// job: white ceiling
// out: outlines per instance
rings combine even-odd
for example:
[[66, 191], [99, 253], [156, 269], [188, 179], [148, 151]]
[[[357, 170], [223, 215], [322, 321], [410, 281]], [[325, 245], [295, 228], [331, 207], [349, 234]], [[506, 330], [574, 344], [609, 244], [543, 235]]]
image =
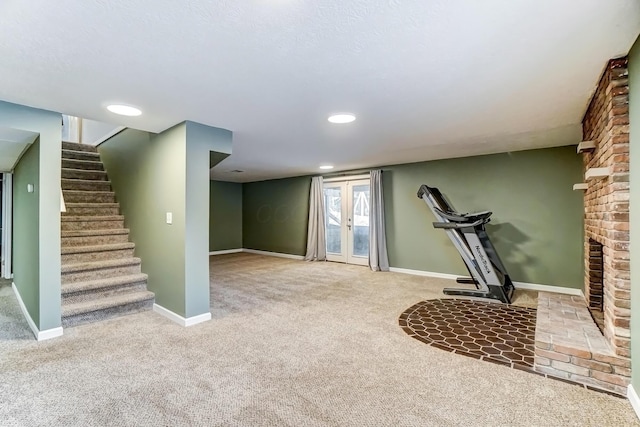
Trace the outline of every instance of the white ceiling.
[[[571, 144], [580, 141], [580, 119], [607, 59], [626, 54], [640, 31], [640, 1], [636, 0], [247, 0], [154, 0], [32, 1], [4, 0], [0, 4], [0, 99], [150, 131], [158, 132], [186, 119], [234, 131], [233, 154], [212, 170], [213, 178], [246, 181], [319, 172], [320, 163], [332, 163], [340, 170], [441, 158]], [[136, 118], [118, 118], [103, 108], [113, 101], [139, 106], [145, 114]], [[333, 125], [325, 121], [330, 112], [353, 111], [359, 118], [350, 125]], [[227, 172], [236, 168], [246, 171], [240, 175]]]

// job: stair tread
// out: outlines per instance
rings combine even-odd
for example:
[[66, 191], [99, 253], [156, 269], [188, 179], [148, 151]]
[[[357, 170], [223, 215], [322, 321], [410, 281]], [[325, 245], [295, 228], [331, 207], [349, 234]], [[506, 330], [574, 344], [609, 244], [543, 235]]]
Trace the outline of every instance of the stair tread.
[[64, 153], [74, 153], [87, 154], [93, 157], [99, 158], [99, 156], [100, 156], [98, 152], [88, 151], [78, 150], [74, 150], [66, 148], [62, 148], [62, 154], [64, 159]]
[[[83, 173], [94, 173], [103, 175], [107, 175], [107, 172], [103, 170], [88, 170], [84, 169], [68, 168], [62, 167], [61, 170], [63, 171], [67, 171]], [[98, 163], [100, 162], [96, 162], [94, 163]], [[69, 160], [71, 159], [66, 159]], [[65, 178], [68, 179], [70, 178]]]
[[62, 140], [62, 144], [67, 145], [77, 146], [79, 147], [88, 148], [92, 151], [96, 152], [97, 150], [97, 145], [72, 141], [70, 141]]
[[[91, 190], [78, 190], [66, 189], [62, 189], [63, 193], [85, 194], [95, 194], [96, 192], [97, 191]], [[111, 191], [99, 191], [100, 194], [112, 194], [115, 192]], [[105, 182], [110, 182], [108, 181], [102, 181]]]
[[[61, 181], [64, 182], [66, 181], [72, 183], [76, 183], [80, 182], [85, 183], [94, 183], [98, 180], [85, 179], [67, 178], [61, 178]], [[97, 181], [100, 183], [110, 183], [110, 181], [106, 181], [102, 180], [104, 181]], [[102, 172], [100, 171], [95, 171], [98, 172]]]
[[61, 249], [61, 254], [75, 254], [79, 253], [100, 252], [113, 251], [118, 250], [131, 249], [135, 249], [135, 243], [131, 242], [124, 243], [111, 243], [98, 245], [80, 246], [63, 246]]
[[121, 229], [117, 229], [85, 230], [77, 230], [61, 231], [61, 237], [87, 237], [94, 236], [117, 235], [127, 234], [131, 231], [126, 228]]
[[65, 264], [61, 266], [61, 273], [67, 273], [99, 269], [103, 268], [120, 267], [141, 264], [141, 259], [136, 257], [129, 258], [124, 258], [105, 260], [86, 262]]
[[148, 275], [143, 273], [126, 275], [102, 279], [93, 280], [78, 282], [67, 284], [62, 284], [61, 288], [62, 290], [62, 295], [66, 295], [86, 291], [91, 291], [105, 288], [109, 288], [127, 284], [137, 283], [146, 281], [148, 279]]
[[76, 207], [74, 208], [88, 207], [86, 208], [93, 207], [99, 208], [106, 207], [119, 207], [119, 203], [115, 203], [107, 202], [103, 203], [95, 202], [73, 202], [71, 203], [66, 203], [64, 204], [68, 207]]
[[115, 295], [94, 300], [90, 300], [68, 304], [63, 304], [62, 309], [62, 316], [63, 318], [76, 315], [94, 312], [123, 305], [151, 300], [155, 297], [154, 293], [147, 291], [139, 291], [128, 293]]
[[124, 216], [122, 215], [93, 216], [91, 215], [87, 216], [87, 215], [66, 215], [61, 217], [61, 221], [64, 222], [87, 221], [119, 221], [124, 220]]
[[86, 163], [96, 164], [97, 163], [103, 163], [99, 160], [95, 160], [77, 159], [67, 158], [63, 158], [63, 160], [71, 162]]

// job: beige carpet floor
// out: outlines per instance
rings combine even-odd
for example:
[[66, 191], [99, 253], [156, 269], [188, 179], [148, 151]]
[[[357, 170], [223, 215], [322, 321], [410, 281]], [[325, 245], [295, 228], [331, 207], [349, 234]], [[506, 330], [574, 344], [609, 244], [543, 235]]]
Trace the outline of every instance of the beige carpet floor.
[[212, 321], [184, 329], [152, 312], [66, 329], [62, 338], [35, 343], [9, 286], [0, 288], [0, 425], [5, 426], [625, 426], [640, 425], [628, 401], [543, 377], [439, 350], [409, 337], [398, 325], [398, 315], [420, 300], [442, 297], [441, 288], [451, 285], [450, 281], [390, 273], [374, 273], [362, 267], [323, 263], [311, 263], [245, 254], [211, 257]]

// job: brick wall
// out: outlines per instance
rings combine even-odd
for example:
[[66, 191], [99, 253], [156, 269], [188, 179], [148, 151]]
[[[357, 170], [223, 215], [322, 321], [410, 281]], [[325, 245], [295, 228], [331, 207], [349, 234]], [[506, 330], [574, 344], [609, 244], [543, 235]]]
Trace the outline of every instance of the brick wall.
[[583, 140], [596, 142], [596, 148], [592, 152], [583, 154], [585, 169], [607, 167], [611, 167], [611, 176], [590, 180], [584, 197], [585, 207], [585, 286], [584, 291], [588, 301], [595, 299], [589, 294], [595, 289], [590, 286], [589, 256], [590, 250], [589, 240], [592, 239], [603, 245], [603, 292], [604, 334], [617, 356], [630, 357], [630, 284], [629, 251], [629, 145], [628, 86], [627, 57], [612, 60], [608, 63], [591, 101], [583, 120]]

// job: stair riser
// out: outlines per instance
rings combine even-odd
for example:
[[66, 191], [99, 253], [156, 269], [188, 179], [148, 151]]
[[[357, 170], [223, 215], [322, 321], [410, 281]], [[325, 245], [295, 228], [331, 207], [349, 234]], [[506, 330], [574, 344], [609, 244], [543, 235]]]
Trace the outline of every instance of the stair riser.
[[126, 275], [139, 274], [141, 270], [140, 264], [107, 268], [101, 269], [80, 271], [69, 273], [62, 273], [61, 279], [63, 284], [74, 283], [93, 280], [104, 279]]
[[151, 310], [153, 308], [154, 300], [153, 299], [145, 301], [139, 302], [97, 311], [95, 312], [66, 317], [63, 316], [62, 323], [63, 328], [66, 327], [76, 326], [81, 324], [99, 321], [122, 316]]
[[79, 179], [86, 180], [107, 181], [108, 179], [106, 173], [101, 171], [74, 170], [66, 169], [62, 169], [61, 174], [62, 179]]
[[75, 193], [63, 192], [64, 198], [65, 203], [115, 203], [115, 194], [107, 192], [81, 193]]
[[114, 220], [112, 221], [65, 221], [61, 222], [61, 230], [64, 231], [91, 230], [121, 229], [124, 228], [124, 220]]
[[61, 247], [78, 246], [92, 246], [106, 244], [124, 243], [128, 242], [128, 234], [124, 234], [120, 235], [108, 235], [94, 236], [72, 237], [65, 237], [61, 238]]
[[70, 180], [72, 181], [62, 181], [62, 189], [65, 190], [90, 191], [103, 192], [110, 192], [111, 190], [110, 182], [106, 181], [94, 181], [88, 182], [76, 181]]
[[97, 146], [87, 144], [83, 144], [68, 142], [63, 141], [62, 144], [62, 149], [66, 150], [83, 151], [97, 153]]
[[113, 296], [130, 292], [146, 291], [146, 282], [136, 282], [112, 287], [70, 294], [62, 296], [62, 304], [70, 304], [92, 300], [106, 298]]
[[88, 162], [77, 160], [66, 159], [62, 159], [62, 168], [74, 169], [87, 170], [92, 170], [103, 171], [104, 169], [102, 162]]
[[119, 215], [119, 207], [71, 207], [67, 205], [66, 207], [67, 211], [61, 214], [64, 216], [102, 216]]
[[134, 256], [134, 249], [122, 249], [122, 250], [94, 252], [85, 253], [65, 254], [61, 254], [61, 262], [63, 265], [77, 263], [99, 261], [113, 259], [119, 259], [130, 258]]
[[95, 161], [100, 161], [99, 155], [95, 154], [97, 153], [81, 152], [68, 151], [62, 150], [62, 159], [82, 160]]

